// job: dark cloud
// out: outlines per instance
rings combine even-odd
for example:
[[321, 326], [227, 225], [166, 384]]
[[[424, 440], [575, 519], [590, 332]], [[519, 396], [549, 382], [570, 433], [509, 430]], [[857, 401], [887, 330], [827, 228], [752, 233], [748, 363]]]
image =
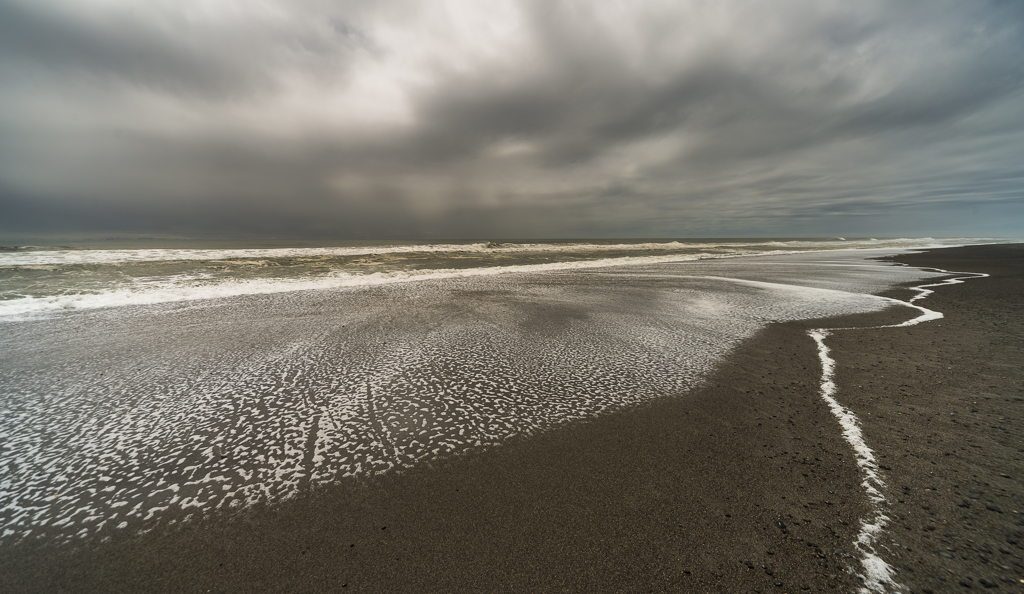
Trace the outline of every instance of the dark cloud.
[[87, 0], [58, 4], [0, 0], [0, 199], [9, 208], [0, 232], [160, 229], [175, 233], [422, 237], [799, 234], [1022, 234], [1010, 219], [1021, 211], [1024, 141], [1024, 12], [1016, 2], [688, 2], [611, 4], [588, 2], [439, 3], [266, 3], [241, 10], [229, 3], [94, 4]]
[[0, 48], [7, 62], [50, 71], [60, 76], [90, 76], [116, 83], [150, 87], [166, 92], [238, 99], [256, 93], [273, 91], [282, 74], [299, 73], [319, 77], [338, 77], [344, 73], [353, 53], [371, 46], [358, 30], [340, 20], [274, 23], [248, 17], [245, 13], [222, 19], [195, 19], [187, 13], [140, 5], [112, 8], [66, 5], [11, 0], [0, 2]]

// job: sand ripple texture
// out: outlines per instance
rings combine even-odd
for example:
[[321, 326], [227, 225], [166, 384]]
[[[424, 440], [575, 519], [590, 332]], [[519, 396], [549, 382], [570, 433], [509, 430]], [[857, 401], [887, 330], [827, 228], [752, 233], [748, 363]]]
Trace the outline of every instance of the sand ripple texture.
[[890, 304], [862, 292], [929, 276], [925, 273], [829, 254], [827, 263], [811, 255], [628, 267], [571, 272], [454, 279], [354, 289], [306, 291], [181, 303], [70, 312], [49, 319], [4, 324], [0, 344], [0, 544], [37, 539], [65, 542], [184, 521], [197, 514], [283, 500], [316, 485], [388, 472], [541, 431], [693, 387], [732, 346], [769, 322], [882, 309]]

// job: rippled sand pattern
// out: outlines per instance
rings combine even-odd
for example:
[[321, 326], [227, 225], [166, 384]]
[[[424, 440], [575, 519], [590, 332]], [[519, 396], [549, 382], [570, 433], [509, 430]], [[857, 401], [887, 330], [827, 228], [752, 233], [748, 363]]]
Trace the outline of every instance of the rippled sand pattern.
[[[283, 500], [310, 486], [408, 467], [422, 461], [484, 447], [691, 388], [731, 346], [770, 321], [878, 310], [888, 303], [850, 290], [928, 276], [908, 269], [819, 264], [809, 276], [810, 255], [801, 258], [638, 267], [573, 272], [458, 279], [333, 291], [311, 291], [159, 305], [73, 312], [50, 319], [5, 324], [0, 339], [0, 518], [2, 543], [44, 537], [61, 541], [185, 520], [192, 514]], [[808, 277], [801, 288], [772, 283]]]

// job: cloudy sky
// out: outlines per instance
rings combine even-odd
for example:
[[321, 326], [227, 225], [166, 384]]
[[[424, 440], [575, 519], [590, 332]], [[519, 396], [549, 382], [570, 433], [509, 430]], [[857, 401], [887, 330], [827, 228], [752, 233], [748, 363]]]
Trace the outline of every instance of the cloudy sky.
[[665, 1], [145, 0], [0, 0], [0, 238], [51, 234], [128, 233], [157, 235], [358, 238], [473, 238], [882, 235], [1024, 236], [1024, 3], [1017, 1], [675, 0]]

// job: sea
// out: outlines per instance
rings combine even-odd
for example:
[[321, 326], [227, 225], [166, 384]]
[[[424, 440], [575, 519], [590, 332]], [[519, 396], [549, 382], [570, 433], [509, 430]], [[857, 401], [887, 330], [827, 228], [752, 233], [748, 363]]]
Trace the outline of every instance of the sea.
[[876, 295], [897, 285], [944, 277], [944, 272], [893, 265], [876, 258], [920, 248], [1020, 241], [1009, 239], [752, 239], [276, 243], [124, 241], [77, 245], [7, 245], [0, 255], [0, 547], [32, 542], [56, 546], [187, 524], [205, 516], [278, 503], [321, 487], [363, 481], [488, 448], [661, 398], [685, 398], [732, 349], [770, 323], [908, 307], [908, 319], [920, 314], [911, 307]]
[[743, 240], [739, 239], [488, 241], [408, 242], [370, 241], [258, 241], [137, 240], [114, 238], [75, 245], [0, 245], [0, 322], [64, 311], [222, 298], [243, 295], [388, 284], [444, 278], [604, 267], [611, 265], [646, 264], [845, 249], [917, 248], [1014, 241], [994, 238], [798, 239]]

